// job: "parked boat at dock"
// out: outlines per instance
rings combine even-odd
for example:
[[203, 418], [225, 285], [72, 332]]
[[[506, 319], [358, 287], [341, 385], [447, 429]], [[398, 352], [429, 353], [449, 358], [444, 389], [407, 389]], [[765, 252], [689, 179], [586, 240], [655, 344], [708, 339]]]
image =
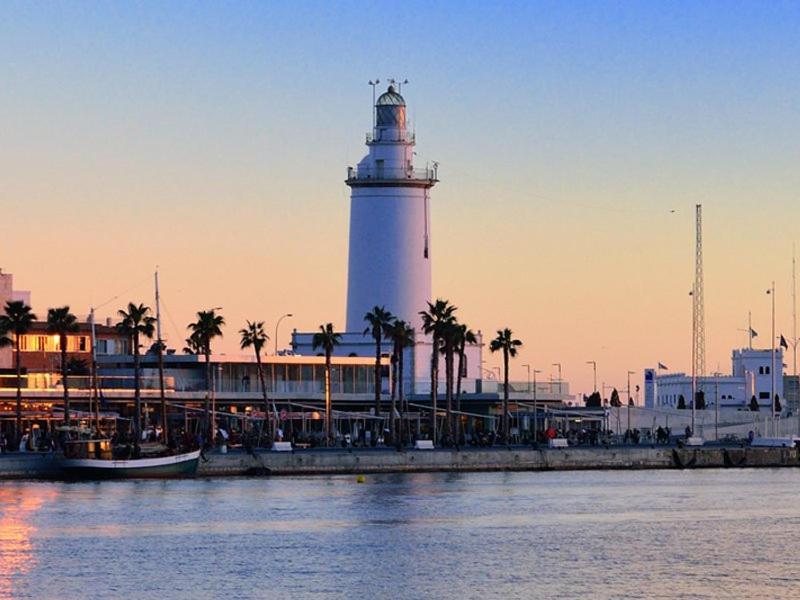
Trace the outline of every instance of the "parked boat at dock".
[[110, 439], [90, 439], [88, 440], [72, 440], [65, 443], [63, 458], [59, 459], [59, 467], [63, 476], [69, 479], [93, 480], [98, 479], [157, 478], [181, 478], [192, 477], [196, 474], [200, 456], [200, 449], [186, 453], [157, 456], [144, 456], [137, 458], [115, 458]]

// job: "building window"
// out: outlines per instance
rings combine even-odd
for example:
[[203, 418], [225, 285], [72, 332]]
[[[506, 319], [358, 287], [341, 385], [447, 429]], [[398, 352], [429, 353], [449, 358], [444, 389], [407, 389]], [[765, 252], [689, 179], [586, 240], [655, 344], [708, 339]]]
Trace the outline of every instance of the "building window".
[[766, 374], [770, 374], [770, 368], [771, 367], [767, 366], [765, 367], [764, 368], [764, 373]]
[[763, 375], [764, 373], [764, 368], [765, 367], [761, 366], [759, 368], [759, 374]]
[[87, 350], [87, 337], [84, 336], [80, 336], [78, 340], [78, 350], [81, 352], [86, 352]]
[[759, 399], [769, 399], [770, 395], [770, 393], [768, 392], [760, 392], [759, 395]]
[[39, 351], [45, 351], [47, 348], [47, 336], [37, 336], [36, 341], [35, 347], [32, 349]]

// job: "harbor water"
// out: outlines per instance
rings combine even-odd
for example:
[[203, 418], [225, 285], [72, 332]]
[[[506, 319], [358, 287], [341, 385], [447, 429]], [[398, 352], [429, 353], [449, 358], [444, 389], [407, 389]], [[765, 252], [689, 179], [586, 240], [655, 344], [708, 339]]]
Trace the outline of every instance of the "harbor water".
[[718, 598], [722, 596], [788, 598], [800, 590], [800, 570], [796, 558], [800, 529], [800, 471], [793, 469], [732, 470], [386, 474], [365, 477], [362, 484], [356, 476], [79, 483], [10, 481], [0, 483], [0, 598], [435, 598]]

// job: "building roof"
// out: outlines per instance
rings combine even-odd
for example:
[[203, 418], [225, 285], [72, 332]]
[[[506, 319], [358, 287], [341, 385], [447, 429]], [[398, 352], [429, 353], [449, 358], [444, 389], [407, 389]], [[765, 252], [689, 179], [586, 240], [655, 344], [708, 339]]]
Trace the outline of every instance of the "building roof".
[[380, 96], [376, 102], [376, 106], [406, 106], [404, 98], [395, 90], [394, 86], [390, 85], [385, 93]]

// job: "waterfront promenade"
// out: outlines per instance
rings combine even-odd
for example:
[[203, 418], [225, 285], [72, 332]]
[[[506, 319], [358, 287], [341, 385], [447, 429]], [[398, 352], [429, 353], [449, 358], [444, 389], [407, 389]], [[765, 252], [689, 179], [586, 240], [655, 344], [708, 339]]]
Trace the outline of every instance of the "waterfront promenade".
[[[800, 450], [789, 448], [754, 448], [736, 445], [691, 448], [672, 446], [630, 445], [605, 447], [573, 447], [562, 449], [533, 448], [529, 446], [399, 451], [387, 448], [367, 449], [306, 449], [289, 452], [262, 451], [251, 454], [236, 449], [225, 453], [209, 452], [199, 466], [198, 477], [315, 475], [417, 472], [523, 471], [730, 468], [800, 467]], [[0, 456], [0, 479], [50, 479], [59, 477], [54, 455], [47, 453], [14, 453]]]

